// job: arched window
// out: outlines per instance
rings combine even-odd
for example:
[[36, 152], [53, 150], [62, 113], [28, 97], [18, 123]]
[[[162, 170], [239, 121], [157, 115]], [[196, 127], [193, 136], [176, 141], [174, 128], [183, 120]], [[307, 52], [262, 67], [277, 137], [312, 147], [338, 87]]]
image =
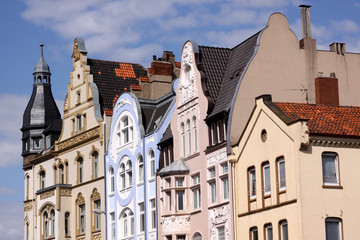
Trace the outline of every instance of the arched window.
[[154, 152], [155, 151], [151, 150], [150, 149], [148, 157], [149, 161], [149, 178], [153, 178], [155, 175], [155, 157]]
[[45, 211], [43, 215], [44, 221], [44, 232], [45, 238], [48, 238], [49, 236], [49, 217], [47, 212]]
[[83, 181], [83, 158], [81, 157], [79, 157], [77, 161], [78, 161], [78, 183], [82, 183]]
[[98, 152], [94, 151], [96, 152], [93, 152], [92, 156], [93, 160], [93, 177], [96, 178], [98, 177], [98, 170], [99, 166], [98, 161]]
[[69, 175], [68, 172], [68, 162], [65, 162], [66, 178], [66, 183], [70, 182], [68, 180]]
[[133, 139], [133, 124], [131, 119], [127, 116], [126, 116], [122, 118], [119, 124], [117, 130], [118, 128], [117, 136], [118, 134], [118, 142], [120, 146], [124, 145], [132, 141]]
[[120, 190], [124, 190], [125, 188], [125, 167], [124, 163], [121, 163], [120, 166]]
[[193, 131], [194, 147], [194, 152], [197, 152], [198, 149], [196, 148], [198, 148], [197, 143], [197, 126], [196, 117], [193, 117]]
[[55, 165], [53, 169], [54, 171], [54, 185], [57, 184], [57, 168]]
[[65, 184], [64, 168], [63, 164], [60, 164], [59, 167], [59, 183], [61, 184]]
[[143, 157], [140, 155], [139, 155], [137, 160], [138, 166], [138, 182], [141, 183], [144, 181], [144, 166]]
[[181, 123], [181, 130], [182, 146], [182, 156], [185, 157], [185, 128], [184, 123]]
[[70, 232], [69, 231], [70, 227], [69, 229], [70, 225], [70, 213], [68, 212], [66, 212], [65, 215], [64, 221], [65, 220], [64, 224], [65, 236], [69, 236], [71, 234], [69, 234]]
[[39, 175], [40, 175], [40, 189], [44, 189], [45, 187], [45, 178], [46, 174], [45, 176], [45, 171], [41, 171]]
[[132, 185], [132, 165], [131, 160], [128, 160], [126, 164], [126, 169], [127, 183], [127, 187], [131, 187]]
[[120, 229], [121, 237], [122, 239], [130, 237], [134, 235], [134, 217], [133, 212], [129, 209], [125, 209], [121, 215], [120, 216]]
[[114, 170], [110, 165], [109, 172], [109, 194], [112, 194], [114, 191]]
[[202, 240], [202, 235], [200, 233], [196, 232], [193, 236], [193, 238], [191, 239], [196, 240]]
[[187, 121], [187, 126], [188, 142], [188, 153], [190, 156], [191, 152], [191, 126], [189, 118]]
[[55, 236], [55, 212], [53, 208], [50, 213], [51, 215], [51, 230], [52, 228], [51, 235], [54, 236]]
[[26, 175], [26, 179], [25, 177], [26, 181], [26, 188], [25, 199], [28, 200], [29, 198], [29, 184], [30, 186], [29, 179], [29, 175]]

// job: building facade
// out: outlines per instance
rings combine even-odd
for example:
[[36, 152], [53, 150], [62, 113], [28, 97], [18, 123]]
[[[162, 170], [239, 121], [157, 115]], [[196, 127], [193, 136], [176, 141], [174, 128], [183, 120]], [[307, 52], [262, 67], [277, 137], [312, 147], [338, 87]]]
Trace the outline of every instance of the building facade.
[[273, 102], [270, 95], [265, 95], [257, 98], [255, 107], [249, 120], [238, 146], [235, 150], [238, 154], [232, 161], [234, 165], [233, 181], [237, 183], [234, 188], [234, 206], [237, 239], [249, 239], [253, 240], [262, 239], [352, 239], [357, 238], [356, 227], [359, 211], [355, 207], [359, 198], [356, 183], [359, 179], [356, 170], [358, 165], [357, 158], [359, 151], [360, 128], [359, 107], [337, 106], [318, 104], [309, 104]]
[[174, 110], [175, 96], [175, 92], [173, 91], [156, 100], [141, 99], [130, 93], [123, 93], [116, 102], [113, 113], [109, 142], [108, 153], [105, 157], [106, 175], [107, 207], [106, 212], [108, 220], [107, 230], [109, 234], [107, 239], [111, 240], [120, 239], [136, 239], [140, 240], [149, 239], [157, 239], [156, 206], [156, 180], [155, 175], [159, 165], [159, 160], [160, 151], [156, 146], [168, 125]]
[[[148, 70], [138, 64], [115, 62], [88, 58], [84, 40], [77, 38], [74, 42], [73, 55], [73, 70], [70, 74], [70, 81], [64, 104], [64, 113], [62, 121], [52, 97], [50, 87], [50, 71], [42, 55], [34, 71], [34, 88], [33, 95], [24, 114], [23, 129], [23, 145], [25, 192], [24, 210], [25, 218], [24, 225], [25, 239], [106, 239], [105, 223], [105, 170], [104, 157], [107, 145], [114, 101], [125, 91], [130, 91], [137, 95], [148, 94], [142, 91], [156, 84], [158, 91], [148, 96], [154, 98], [171, 89], [173, 74], [177, 68], [175, 62], [171, 64], [172, 55], [170, 51], [165, 54], [166, 59], [161, 58], [153, 60], [152, 67]], [[166, 70], [162, 70], [162, 66], [166, 66]], [[42, 100], [44, 96], [48, 98]]]

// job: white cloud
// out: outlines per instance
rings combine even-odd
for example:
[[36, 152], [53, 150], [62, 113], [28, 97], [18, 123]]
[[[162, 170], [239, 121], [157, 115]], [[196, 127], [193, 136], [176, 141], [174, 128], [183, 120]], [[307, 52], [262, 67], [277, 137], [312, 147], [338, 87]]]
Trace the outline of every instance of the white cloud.
[[[0, 130], [0, 156], [6, 156], [1, 159], [0, 164], [0, 168], [4, 167], [18, 164], [22, 162], [21, 152], [22, 148], [21, 138], [22, 134], [20, 130], [22, 126], [23, 114], [29, 100], [30, 96], [26, 95], [4, 94], [0, 94], [0, 115], [4, 117], [1, 119]], [[58, 108], [62, 113], [63, 105], [63, 101], [57, 101]]]
[[227, 47], [230, 48], [234, 47], [251, 36], [257, 32], [262, 29], [256, 28], [258, 29], [244, 29], [236, 30], [229, 32], [209, 32], [205, 34], [206, 37], [208, 41], [212, 43], [212, 45], [217, 46]]
[[331, 25], [334, 30], [335, 31], [339, 33], [355, 33], [359, 32], [359, 28], [360, 29], [356, 22], [353, 21], [348, 19], [344, 19], [346, 20], [335, 21], [331, 21]]
[[24, 227], [24, 220], [23, 203], [21, 202], [10, 202], [0, 201], [0, 233], [1, 239], [18, 240], [22, 240], [24, 239], [23, 234], [24, 230], [23, 225]]
[[2, 197], [6, 195], [11, 195], [17, 193], [18, 191], [17, 189], [5, 187], [4, 186], [0, 186], [0, 197]]

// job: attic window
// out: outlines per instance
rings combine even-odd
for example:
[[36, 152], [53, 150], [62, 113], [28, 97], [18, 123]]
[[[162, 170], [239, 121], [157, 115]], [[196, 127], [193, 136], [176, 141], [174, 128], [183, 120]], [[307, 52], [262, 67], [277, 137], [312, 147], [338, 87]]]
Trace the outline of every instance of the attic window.
[[264, 142], [266, 142], [267, 138], [267, 133], [265, 129], [263, 129], [261, 133], [261, 140]]

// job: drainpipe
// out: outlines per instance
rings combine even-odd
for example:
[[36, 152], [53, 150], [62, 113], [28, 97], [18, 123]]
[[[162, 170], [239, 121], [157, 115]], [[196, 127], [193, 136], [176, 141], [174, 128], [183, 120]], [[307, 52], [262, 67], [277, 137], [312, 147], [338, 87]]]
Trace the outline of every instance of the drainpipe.
[[149, 239], [148, 238], [148, 207], [147, 190], [148, 177], [147, 174], [147, 157], [145, 153], [146, 153], [145, 142], [145, 134], [144, 132], [143, 143], [143, 150], [144, 168], [144, 204], [146, 212], [145, 215], [145, 240]]
[[103, 145], [104, 151], [103, 157], [104, 169], [104, 175], [105, 195], [105, 239], [108, 240], [108, 228], [107, 230], [108, 226], [107, 221], [108, 215], [107, 198], [108, 197], [107, 193], [107, 189], [106, 182], [107, 184], [106, 166], [106, 162], [105, 155], [107, 155], [106, 148], [107, 143], [106, 138], [106, 118], [104, 118], [103, 129], [104, 147]]

